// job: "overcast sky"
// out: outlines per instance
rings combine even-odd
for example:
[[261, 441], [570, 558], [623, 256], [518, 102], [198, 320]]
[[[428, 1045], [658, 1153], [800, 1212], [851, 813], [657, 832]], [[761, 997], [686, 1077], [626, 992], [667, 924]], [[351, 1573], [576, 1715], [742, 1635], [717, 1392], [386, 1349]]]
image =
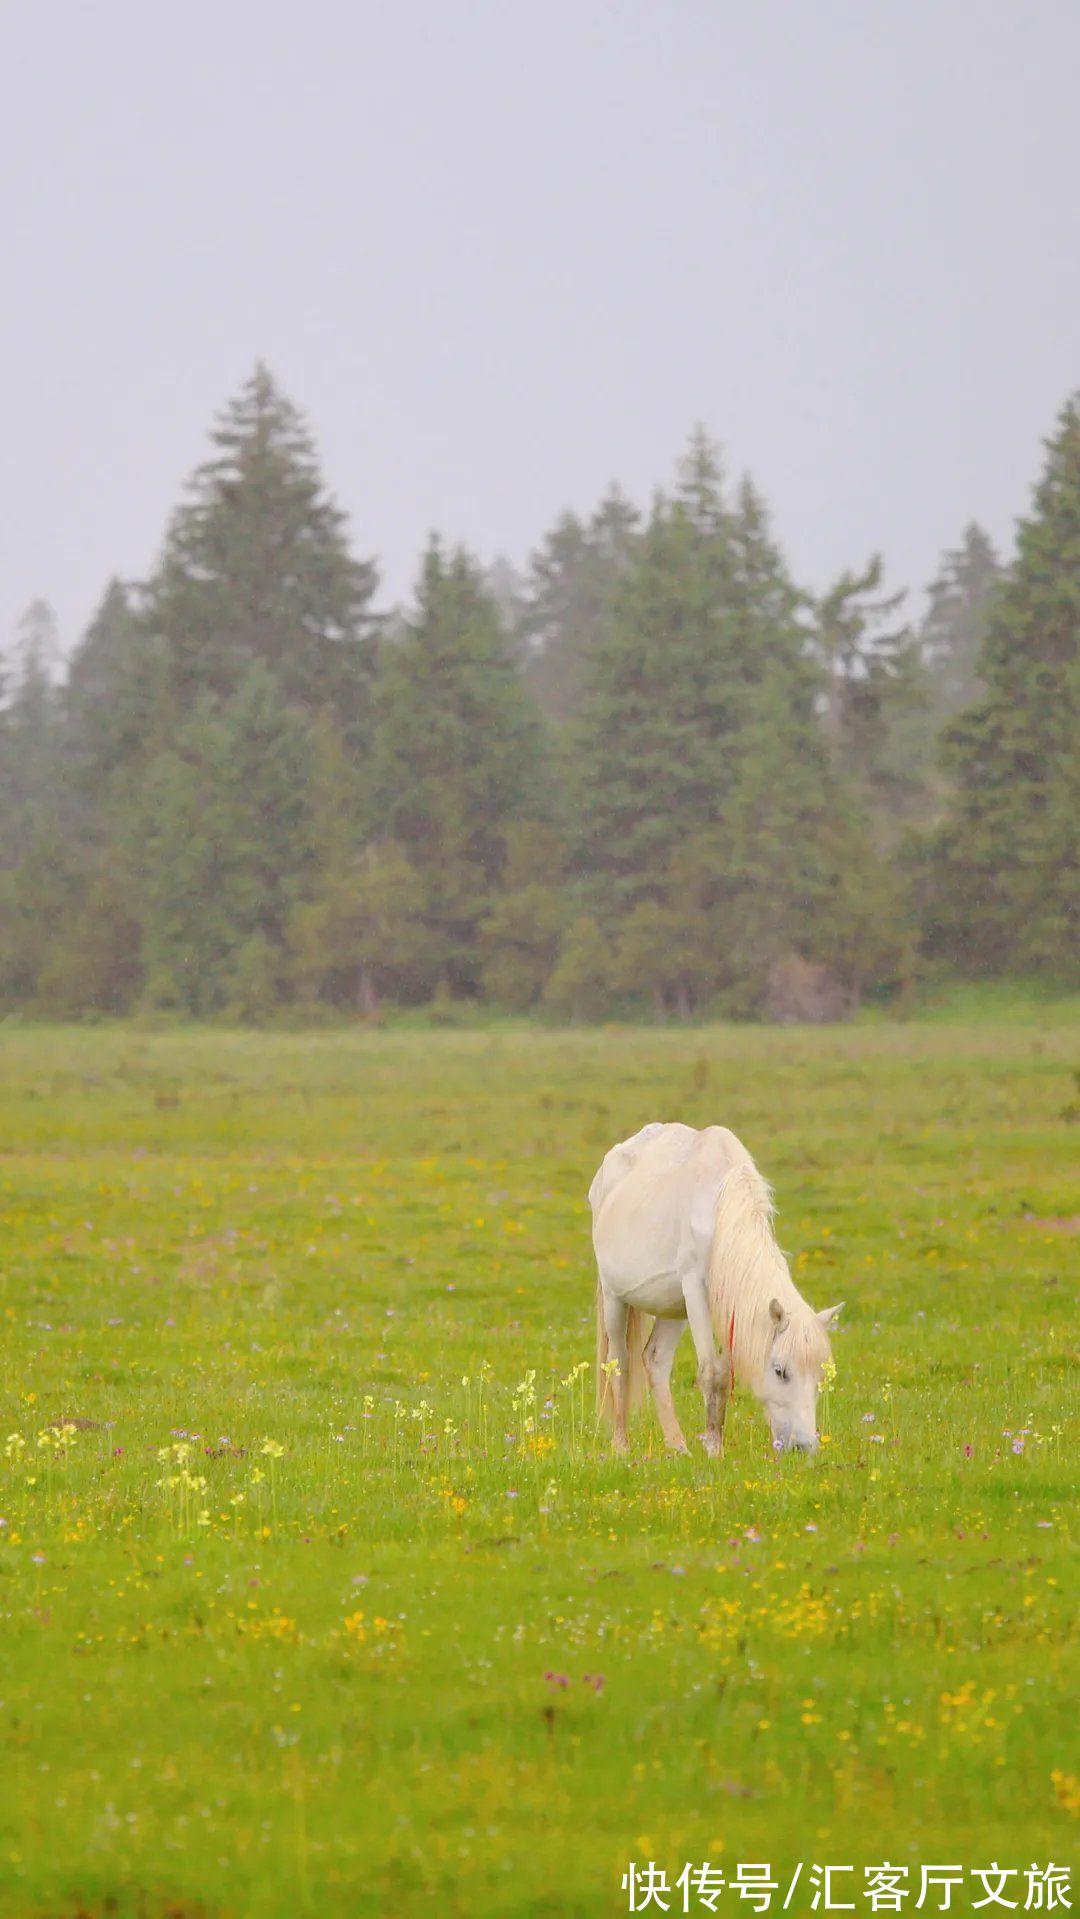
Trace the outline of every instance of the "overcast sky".
[[699, 419], [764, 490], [796, 577], [816, 586], [881, 547], [891, 583], [920, 588], [972, 516], [1008, 546], [1060, 406], [1080, 377], [1080, 0], [337, 0], [0, 0], [0, 100], [4, 296], [0, 630], [37, 594], [52, 600], [70, 646], [112, 574], [144, 575], [215, 412], [263, 356], [308, 417], [359, 555], [379, 557], [385, 601], [405, 595], [429, 528], [520, 562], [563, 506], [589, 510], [612, 478], [646, 501]]

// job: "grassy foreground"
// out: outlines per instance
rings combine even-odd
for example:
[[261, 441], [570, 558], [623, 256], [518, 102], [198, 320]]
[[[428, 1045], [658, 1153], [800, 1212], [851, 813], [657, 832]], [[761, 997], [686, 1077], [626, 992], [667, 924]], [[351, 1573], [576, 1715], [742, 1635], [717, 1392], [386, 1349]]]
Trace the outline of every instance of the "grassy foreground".
[[[1069, 1859], [1077, 1812], [1074, 1506], [1068, 1411], [1075, 1387], [1080, 1031], [1048, 1010], [1026, 1027], [881, 1026], [821, 1032], [751, 1030], [260, 1035], [0, 1030], [0, 1913], [351, 1919], [366, 1914], [608, 1914], [627, 1910], [626, 1863], [654, 1860], [674, 1883], [685, 1862], [803, 1864], [908, 1864], [937, 1861], [1016, 1866]], [[737, 1394], [723, 1463], [664, 1457], [651, 1414], [628, 1462], [611, 1461], [591, 1415], [592, 1275], [585, 1190], [605, 1147], [651, 1118], [733, 1125], [777, 1188], [780, 1235], [811, 1303], [847, 1302], [818, 1460], [773, 1459], [761, 1414]], [[700, 1430], [689, 1340], [676, 1364], [688, 1432]], [[717, 1909], [754, 1910], [730, 1891]]]

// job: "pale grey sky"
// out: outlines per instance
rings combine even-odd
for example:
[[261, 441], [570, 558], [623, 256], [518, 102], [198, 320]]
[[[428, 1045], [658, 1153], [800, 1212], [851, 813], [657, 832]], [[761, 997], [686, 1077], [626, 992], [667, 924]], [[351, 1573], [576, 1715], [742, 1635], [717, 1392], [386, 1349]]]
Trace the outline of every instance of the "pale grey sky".
[[366, 0], [0, 0], [0, 125], [5, 273], [0, 631], [38, 594], [53, 601], [70, 646], [112, 573], [144, 575], [215, 412], [264, 356], [309, 419], [359, 554], [381, 560], [384, 601], [405, 594], [429, 527], [521, 562], [562, 506], [589, 509], [612, 477], [640, 500], [667, 477], [693, 423], [700, 419], [764, 490], [796, 576], [814, 586], [881, 547], [891, 583], [920, 589], [971, 516], [1008, 545], [1060, 405], [1080, 379], [1080, 6], [1075, 0]]

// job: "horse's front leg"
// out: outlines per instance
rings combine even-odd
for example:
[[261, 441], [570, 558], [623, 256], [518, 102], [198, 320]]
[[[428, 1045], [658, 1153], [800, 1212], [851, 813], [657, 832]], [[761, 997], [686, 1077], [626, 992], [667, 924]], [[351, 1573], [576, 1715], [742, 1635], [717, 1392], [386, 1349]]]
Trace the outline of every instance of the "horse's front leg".
[[696, 1276], [684, 1280], [683, 1288], [688, 1317], [698, 1362], [697, 1383], [703, 1394], [706, 1424], [702, 1442], [709, 1456], [719, 1456], [723, 1449], [723, 1436], [730, 1382], [730, 1367], [726, 1356], [718, 1356], [715, 1347], [710, 1308], [703, 1278]]
[[687, 1323], [685, 1319], [658, 1319], [643, 1352], [644, 1365], [653, 1394], [666, 1446], [675, 1452], [686, 1453], [688, 1449], [676, 1412], [670, 1386], [670, 1380], [674, 1355]]

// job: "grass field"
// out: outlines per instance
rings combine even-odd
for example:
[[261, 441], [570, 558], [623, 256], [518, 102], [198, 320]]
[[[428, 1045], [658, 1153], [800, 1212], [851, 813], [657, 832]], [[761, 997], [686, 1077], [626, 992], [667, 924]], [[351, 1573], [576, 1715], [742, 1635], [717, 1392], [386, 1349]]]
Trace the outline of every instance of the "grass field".
[[[7, 1919], [76, 1913], [257, 1919], [423, 1913], [600, 1915], [627, 1910], [626, 1863], [737, 1865], [875, 1865], [954, 1861], [969, 1867], [1069, 1860], [1077, 1813], [1074, 1462], [1067, 1419], [1075, 1390], [1080, 1024], [1049, 1005], [1024, 1023], [879, 1025], [828, 1031], [397, 1032], [297, 1035], [0, 1029], [0, 1325], [0, 1913]], [[761, 1414], [737, 1393], [723, 1462], [665, 1457], [651, 1414], [622, 1463], [594, 1435], [591, 1380], [593, 1287], [585, 1190], [606, 1146], [655, 1117], [734, 1126], [777, 1188], [780, 1238], [813, 1305], [846, 1300], [818, 1459], [773, 1458]], [[687, 1432], [701, 1428], [688, 1341], [676, 1367]], [[754, 1910], [730, 1891], [717, 1909]]]

